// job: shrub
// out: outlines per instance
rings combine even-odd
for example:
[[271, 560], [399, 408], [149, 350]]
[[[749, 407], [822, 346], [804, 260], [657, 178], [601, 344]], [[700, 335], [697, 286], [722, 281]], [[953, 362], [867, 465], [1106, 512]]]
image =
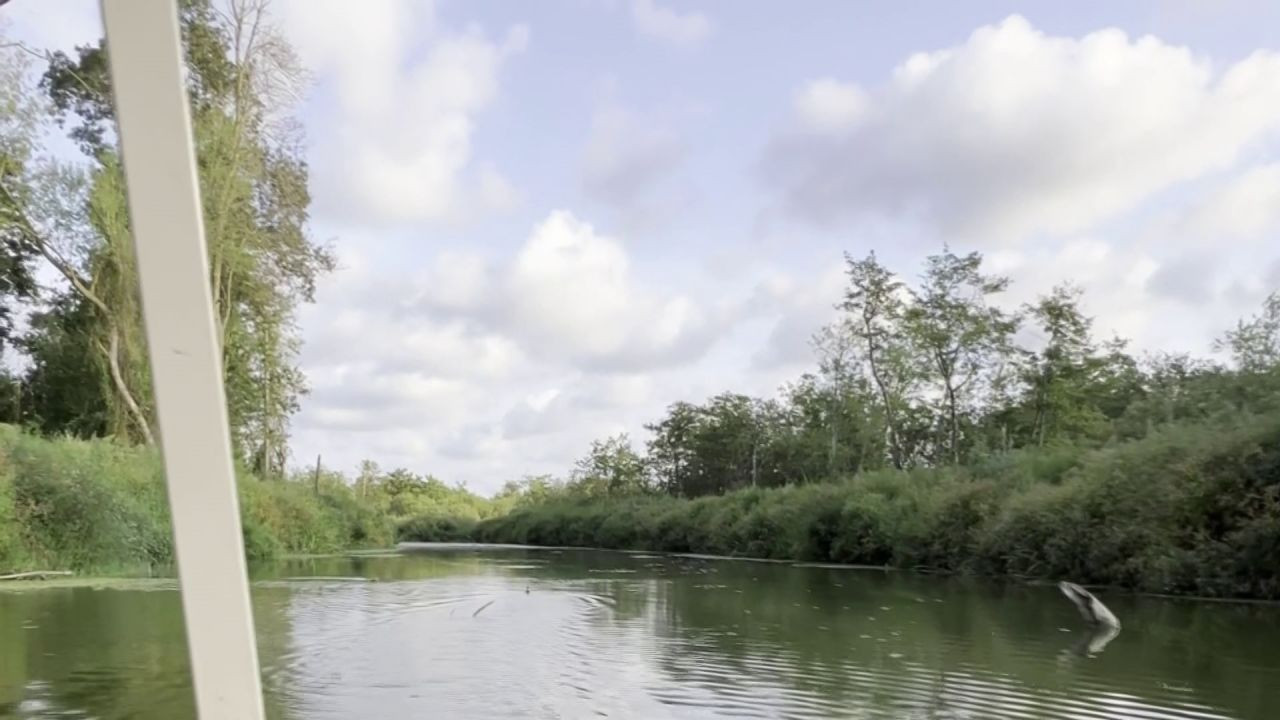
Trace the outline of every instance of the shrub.
[[1002, 575], [1034, 576], [1122, 586], [1148, 591], [1280, 599], [1280, 416], [1244, 416], [1196, 425], [1167, 426], [1140, 440], [1092, 450], [1064, 447], [1024, 450], [990, 458], [968, 467], [867, 473], [845, 482], [744, 490], [689, 500], [666, 497], [600, 498], [587, 501], [556, 499], [517, 507], [507, 515], [481, 521], [472, 536], [487, 541], [709, 553], [938, 569]]
[[[162, 569], [173, 562], [171, 524], [161, 463], [155, 451], [124, 446], [109, 440], [46, 439], [23, 433], [10, 426], [0, 426], [0, 573], [25, 569], [69, 569], [81, 572], [112, 572]], [[370, 504], [360, 502], [344, 484], [329, 484], [317, 495], [311, 485], [292, 482], [263, 482], [245, 474], [238, 481], [246, 557], [264, 560], [285, 553], [327, 552], [357, 546], [391, 544], [395, 535], [394, 523]]]
[[475, 520], [428, 514], [411, 518], [399, 524], [396, 530], [397, 538], [402, 541], [431, 542], [462, 542], [471, 540], [475, 527]]

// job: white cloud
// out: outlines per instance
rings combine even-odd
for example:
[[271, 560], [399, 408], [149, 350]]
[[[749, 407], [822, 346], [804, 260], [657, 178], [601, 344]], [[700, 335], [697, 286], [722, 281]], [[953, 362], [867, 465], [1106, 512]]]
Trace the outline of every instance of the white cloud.
[[802, 367], [812, 366], [814, 357], [811, 342], [815, 333], [839, 317], [835, 306], [842, 296], [846, 280], [843, 264], [832, 264], [827, 270], [811, 280], [801, 282], [790, 276], [777, 276], [762, 283], [757, 289], [754, 304], [765, 315], [774, 319], [763, 344], [752, 357], [752, 365], [759, 370], [778, 370], [795, 371]]
[[606, 107], [595, 112], [582, 158], [582, 181], [586, 194], [617, 206], [626, 207], [649, 198], [658, 185], [682, 162], [686, 153], [674, 132], [660, 122], [641, 117], [620, 107]]
[[457, 31], [439, 26], [430, 3], [391, 0], [362, 4], [358, 11], [341, 0], [290, 0], [283, 5], [282, 26], [308, 68], [318, 75], [320, 92], [307, 112], [319, 212], [369, 223], [456, 219], [481, 210], [509, 207], [518, 194], [493, 166], [472, 167], [472, 141], [477, 117], [496, 97], [502, 64], [526, 48], [529, 33], [523, 25], [511, 26], [500, 41], [491, 40], [476, 26]]
[[[379, 351], [388, 363], [430, 352], [431, 358], [423, 361], [439, 372], [498, 373], [534, 357], [543, 361], [568, 363], [588, 371], [609, 373], [677, 366], [696, 361], [738, 318], [739, 310], [731, 302], [709, 307], [688, 294], [669, 291], [635, 277], [627, 250], [620, 240], [603, 234], [568, 211], [557, 210], [538, 222], [510, 260], [495, 262], [475, 252], [444, 251], [417, 270], [376, 276], [371, 269], [347, 268], [344, 279], [334, 283], [333, 303], [367, 303], [381, 307], [382, 316], [345, 312], [325, 315], [311, 342], [325, 355]], [[389, 335], [394, 346], [351, 346], [346, 339], [361, 331]]]
[[[389, 313], [357, 309], [345, 309], [333, 314], [329, 322], [318, 325], [309, 338], [305, 352], [307, 357], [324, 358], [328, 361], [359, 364], [371, 373], [413, 371], [429, 372], [433, 377], [479, 379], [507, 378], [523, 359], [523, 352], [512, 340], [494, 333], [478, 332], [457, 320], [416, 324], [408, 324]], [[353, 344], [352, 339], [361, 336], [369, 339]]]
[[998, 24], [977, 29], [962, 46], [908, 57], [885, 84], [865, 90], [827, 80], [811, 85], [796, 98], [799, 128], [774, 139], [764, 169], [789, 209], [804, 219], [828, 225], [867, 215], [917, 215], [950, 237], [985, 242], [1013, 240], [1037, 233], [1065, 236], [1093, 228], [1174, 184], [1233, 166], [1247, 149], [1273, 135], [1280, 123], [1280, 54], [1260, 51], [1222, 70], [1187, 50], [1148, 36], [1133, 39], [1116, 29], [1100, 30], [1078, 39], [1047, 36], [1016, 15]]
[[[679, 386], [665, 379], [657, 397], [658, 376], [676, 378], [705, 365], [706, 354], [727, 335], [745, 312], [731, 301], [713, 308], [693, 296], [670, 291], [634, 272], [626, 245], [566, 211], [554, 211], [534, 225], [509, 258], [494, 260], [473, 252], [443, 251], [419, 268], [386, 269], [351, 251], [342, 254], [343, 271], [325, 280], [318, 292], [322, 304], [303, 308], [305, 335], [302, 364], [312, 386], [298, 421], [295, 447], [308, 456], [322, 450], [328, 463], [347, 468], [367, 454], [388, 465], [406, 465], [491, 490], [525, 472], [563, 472], [591, 439], [623, 431], [639, 432], [642, 423], [657, 416]], [[366, 249], [376, 241], [358, 236], [347, 239]]]
[[502, 435], [508, 439], [518, 439], [587, 428], [596, 436], [602, 437], [625, 431], [625, 423], [620, 423], [619, 418], [651, 403], [653, 399], [653, 380], [643, 375], [597, 376], [580, 376], [566, 389], [554, 388], [531, 394], [515, 403], [504, 415], [502, 421]]
[[867, 100], [864, 91], [855, 84], [843, 83], [828, 77], [808, 82], [798, 91], [795, 100], [795, 108], [801, 122], [805, 127], [820, 132], [838, 133], [853, 128], [866, 110]]
[[418, 287], [407, 311], [416, 317], [451, 318], [476, 332], [497, 334], [517, 342], [522, 351], [545, 360], [572, 363], [589, 371], [616, 372], [679, 365], [694, 361], [735, 321], [734, 308], [708, 308], [686, 294], [669, 292], [640, 282], [633, 276], [630, 258], [621, 240], [602, 234], [567, 210], [557, 210], [535, 225], [512, 259], [494, 264], [478, 254], [451, 252], [442, 254], [411, 283]]
[[1280, 163], [1263, 163], [1198, 184], [1180, 205], [1157, 216], [1141, 234], [1137, 243], [1159, 260], [1159, 267], [1149, 280], [1148, 289], [1159, 298], [1182, 302], [1182, 313], [1209, 313], [1233, 319], [1250, 311], [1276, 285], [1267, 277], [1270, 264], [1280, 261], [1280, 246], [1275, 242], [1280, 235]]
[[629, 258], [620, 240], [599, 234], [594, 228], [566, 211], [555, 211], [538, 225], [513, 262], [505, 281], [512, 329], [543, 355], [561, 356], [589, 367], [614, 370], [635, 369], [691, 361], [707, 348], [721, 329], [693, 299], [679, 294], [665, 295], [638, 286], [631, 275]]
[[477, 385], [461, 380], [438, 377], [425, 372], [413, 370], [390, 372], [369, 364], [306, 365], [311, 391], [306, 403], [306, 412], [300, 417], [299, 426], [303, 428], [348, 432], [376, 432], [393, 429], [429, 425], [436, 418], [456, 417], [458, 413], [465, 411], [479, 394]]
[[1202, 236], [1215, 235], [1246, 239], [1253, 239], [1280, 227], [1280, 162], [1251, 168], [1232, 178], [1230, 182], [1219, 188], [1203, 201], [1193, 206], [1185, 221], [1188, 229]]
[[646, 35], [679, 45], [694, 45], [706, 39], [712, 31], [711, 19], [703, 13], [695, 12], [682, 13], [667, 7], [660, 6], [653, 0], [631, 0], [631, 16], [638, 31]]

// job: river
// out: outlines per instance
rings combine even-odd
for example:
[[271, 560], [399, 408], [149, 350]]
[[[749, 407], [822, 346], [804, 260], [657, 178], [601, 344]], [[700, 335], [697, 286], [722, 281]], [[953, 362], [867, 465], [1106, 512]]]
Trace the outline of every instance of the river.
[[[1111, 640], [1088, 633], [1073, 606], [1052, 587], [875, 570], [600, 551], [433, 545], [392, 553], [288, 561], [254, 568], [252, 590], [268, 714], [272, 718], [799, 718], [1162, 718], [1268, 720], [1280, 717], [1280, 606], [1188, 601], [1101, 593], [1125, 628]], [[0, 591], [0, 718], [185, 718], [194, 716], [179, 600], [173, 581], [151, 580]]]

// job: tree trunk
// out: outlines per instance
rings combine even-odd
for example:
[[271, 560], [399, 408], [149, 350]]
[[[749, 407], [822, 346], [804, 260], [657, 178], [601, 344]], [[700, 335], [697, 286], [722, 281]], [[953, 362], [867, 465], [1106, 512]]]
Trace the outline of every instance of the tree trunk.
[[321, 455], [318, 453], [313, 479], [313, 487], [315, 496], [319, 496], [320, 492], [321, 461]]
[[[895, 468], [901, 470], [904, 465], [896, 427], [896, 420], [892, 405], [886, 385], [882, 377], [876, 356], [878, 347], [874, 341], [868, 340], [868, 365], [884, 406], [887, 431], [890, 447], [891, 459]], [[870, 323], [864, 320], [869, 339], [872, 329]]]
[[831, 428], [831, 432], [828, 461], [828, 472], [830, 476], [834, 478], [836, 474], [836, 458], [838, 446], [838, 434], [839, 394], [836, 398], [832, 405], [831, 419], [830, 424]]
[[272, 435], [273, 429], [271, 424], [270, 405], [270, 380], [263, 382], [263, 418], [262, 429], [263, 433], [262, 444], [262, 472], [265, 479], [270, 479], [273, 473], [272, 448]]
[[155, 440], [147, 419], [141, 410], [128, 387], [122, 374], [119, 361], [119, 328], [112, 322], [109, 339], [109, 348], [103, 349], [99, 343], [99, 349], [107, 356], [110, 373], [115, 388], [121, 399], [125, 404], [128, 412], [142, 435], [145, 444], [150, 447], [155, 445]]
[[[103, 348], [101, 343], [95, 342], [96, 347], [107, 357], [113, 384], [123, 400], [130, 416], [137, 425], [147, 446], [155, 446], [155, 440], [148, 422], [125, 383], [119, 364], [119, 330], [110, 307], [91, 289], [91, 283], [81, 276], [73, 264], [45, 239], [24, 213], [19, 212], [17, 219], [25, 233], [23, 240], [43, 256], [68, 282], [72, 289], [97, 308], [110, 329], [109, 348]], [[9, 190], [0, 182], [0, 192], [15, 208], [19, 206], [18, 201]]]
[[1046, 429], [1048, 422], [1047, 416], [1048, 412], [1047, 408], [1042, 405], [1038, 410], [1036, 420], [1036, 425], [1035, 429], [1037, 438], [1037, 447], [1044, 447], [1046, 433]]
[[948, 379], [946, 388], [948, 404], [950, 446], [953, 465], [959, 465], [959, 434], [958, 430], [957, 401], [954, 388]]

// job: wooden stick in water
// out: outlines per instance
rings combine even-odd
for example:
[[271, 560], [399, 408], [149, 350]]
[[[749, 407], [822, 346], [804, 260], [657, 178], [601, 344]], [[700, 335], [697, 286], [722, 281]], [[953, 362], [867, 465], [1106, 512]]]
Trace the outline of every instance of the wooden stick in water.
[[23, 572], [5, 575], [0, 575], [0, 581], [11, 580], [36, 579], [42, 579], [47, 577], [66, 576], [70, 576], [74, 574], [72, 571], [59, 571], [43, 570], [41, 571], [33, 571]]

